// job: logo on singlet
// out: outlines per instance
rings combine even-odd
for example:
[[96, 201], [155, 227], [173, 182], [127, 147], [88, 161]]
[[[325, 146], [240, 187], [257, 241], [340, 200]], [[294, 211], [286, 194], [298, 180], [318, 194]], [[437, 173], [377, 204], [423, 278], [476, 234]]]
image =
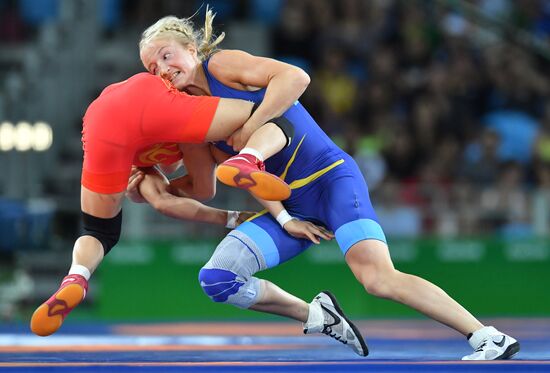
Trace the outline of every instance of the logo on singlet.
[[166, 161], [169, 157], [174, 156], [179, 154], [178, 144], [167, 144], [161, 143], [154, 145], [150, 148], [140, 153], [138, 158], [141, 163], [146, 164], [154, 165]]

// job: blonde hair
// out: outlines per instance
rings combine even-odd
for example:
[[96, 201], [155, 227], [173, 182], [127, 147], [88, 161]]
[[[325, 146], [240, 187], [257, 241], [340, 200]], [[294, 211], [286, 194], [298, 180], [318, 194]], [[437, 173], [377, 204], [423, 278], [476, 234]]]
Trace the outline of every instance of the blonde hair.
[[139, 45], [140, 52], [148, 44], [156, 39], [168, 37], [169, 38], [174, 38], [184, 46], [191, 44], [196, 46], [199, 59], [203, 60], [207, 58], [217, 49], [217, 45], [224, 39], [226, 33], [222, 32], [217, 38], [213, 34], [213, 30], [212, 25], [215, 14], [207, 6], [206, 10], [204, 27], [200, 30], [195, 30], [191, 18], [178, 18], [174, 16], [167, 16], [162, 18], [145, 30], [142, 35]]

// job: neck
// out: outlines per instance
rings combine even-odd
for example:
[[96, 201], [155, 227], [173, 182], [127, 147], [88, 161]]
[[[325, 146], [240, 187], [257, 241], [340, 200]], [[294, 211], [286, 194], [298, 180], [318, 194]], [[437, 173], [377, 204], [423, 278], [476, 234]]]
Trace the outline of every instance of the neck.
[[207, 79], [203, 68], [202, 63], [198, 63], [194, 69], [193, 68], [193, 73], [189, 82], [184, 89], [187, 93], [194, 95], [204, 95], [211, 96], [211, 94]]

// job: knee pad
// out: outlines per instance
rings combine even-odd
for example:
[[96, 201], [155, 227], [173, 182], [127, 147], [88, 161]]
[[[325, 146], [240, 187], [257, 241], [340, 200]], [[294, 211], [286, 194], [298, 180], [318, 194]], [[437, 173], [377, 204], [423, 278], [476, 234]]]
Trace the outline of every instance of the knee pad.
[[285, 147], [288, 147], [291, 143], [295, 133], [295, 128], [293, 124], [286, 117], [282, 116], [274, 118], [273, 118], [267, 122], [271, 122], [277, 125], [281, 130], [284, 134], [287, 140]]
[[232, 304], [240, 308], [248, 308], [257, 302], [260, 291], [260, 283], [259, 279], [252, 277], [247, 280], [239, 276], [235, 273], [224, 269], [212, 268], [203, 268], [199, 271], [199, 282], [205, 293], [215, 302]]
[[122, 216], [122, 210], [114, 218], [97, 218], [82, 211], [82, 235], [87, 235], [92, 236], [98, 240], [103, 245], [104, 255], [108, 254], [112, 247], [116, 245], [119, 240], [121, 232]]

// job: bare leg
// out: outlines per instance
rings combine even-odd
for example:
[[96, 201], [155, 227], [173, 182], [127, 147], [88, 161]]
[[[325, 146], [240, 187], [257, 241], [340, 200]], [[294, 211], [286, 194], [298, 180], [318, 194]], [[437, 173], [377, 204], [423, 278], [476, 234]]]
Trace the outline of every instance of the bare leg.
[[380, 241], [374, 240], [365, 240], [357, 243], [346, 253], [346, 261], [357, 279], [370, 294], [380, 297], [390, 299], [408, 306], [424, 314], [429, 317], [454, 329], [466, 336], [484, 326], [470, 313], [440, 288], [426, 280], [416, 276], [400, 272], [395, 269], [391, 260], [387, 245]]
[[[102, 194], [93, 192], [82, 186], [81, 189], [81, 207], [82, 211], [98, 218], [111, 218], [117, 215], [120, 210], [124, 193], [122, 192], [114, 194]], [[99, 240], [91, 236], [81, 236], [75, 242], [73, 248], [72, 265], [81, 265], [85, 267], [92, 273], [93, 273], [102, 260], [104, 255], [103, 247]]]
[[280, 288], [276, 285], [266, 280], [261, 280], [262, 292], [262, 296], [259, 302], [249, 308], [253, 310], [274, 314], [291, 318], [303, 322], [307, 322], [309, 311], [309, 305], [304, 301], [288, 293]]
[[92, 273], [94, 272], [97, 267], [101, 262], [104, 256], [104, 252], [103, 248], [101, 244], [98, 240], [93, 237], [89, 236], [82, 236], [76, 240], [73, 250], [72, 257], [72, 265], [81, 265], [85, 267]]
[[246, 147], [254, 149], [262, 154], [263, 159], [267, 159], [277, 153], [285, 147], [287, 140], [281, 129], [275, 123], [267, 123], [254, 132], [246, 144]]
[[[323, 333], [328, 335], [345, 344], [360, 356], [364, 356], [368, 355], [368, 349], [363, 338], [357, 329], [341, 312], [338, 308], [338, 306], [334, 307], [335, 300], [325, 292], [321, 293], [309, 304], [284, 291], [271, 282], [261, 280], [262, 292], [262, 296], [259, 302], [249, 308], [253, 310], [274, 314], [291, 318], [304, 323], [304, 331], [306, 334], [319, 333]], [[329, 321], [331, 319], [336, 323], [330, 324], [326, 324], [327, 316]], [[338, 322], [334, 317], [334, 314], [339, 314]], [[327, 308], [333, 310], [327, 314]]]
[[215, 173], [218, 180], [227, 185], [247, 190], [257, 198], [264, 200], [268, 200], [279, 201], [287, 199], [291, 193], [290, 187], [280, 178], [262, 169], [257, 160], [265, 160], [272, 156], [284, 148], [287, 142], [286, 137], [280, 128], [275, 123], [268, 123], [254, 132], [246, 144], [245, 148], [240, 151], [239, 155], [230, 158], [219, 166]]
[[[30, 324], [31, 330], [36, 334], [42, 336], [50, 335], [59, 329], [68, 313], [84, 299], [88, 285], [87, 278], [97, 267], [103, 258], [104, 252], [103, 247], [99, 240], [91, 236], [81, 236], [75, 242], [73, 249], [72, 264], [70, 272], [81, 276], [67, 276], [54, 294], [37, 308], [33, 314]], [[82, 186], [81, 195], [81, 203], [82, 211], [98, 218], [113, 218], [119, 211], [124, 193], [110, 194], [95, 193]], [[82, 272], [86, 272], [86, 278]], [[74, 270], [81, 273], [71, 272]]]

